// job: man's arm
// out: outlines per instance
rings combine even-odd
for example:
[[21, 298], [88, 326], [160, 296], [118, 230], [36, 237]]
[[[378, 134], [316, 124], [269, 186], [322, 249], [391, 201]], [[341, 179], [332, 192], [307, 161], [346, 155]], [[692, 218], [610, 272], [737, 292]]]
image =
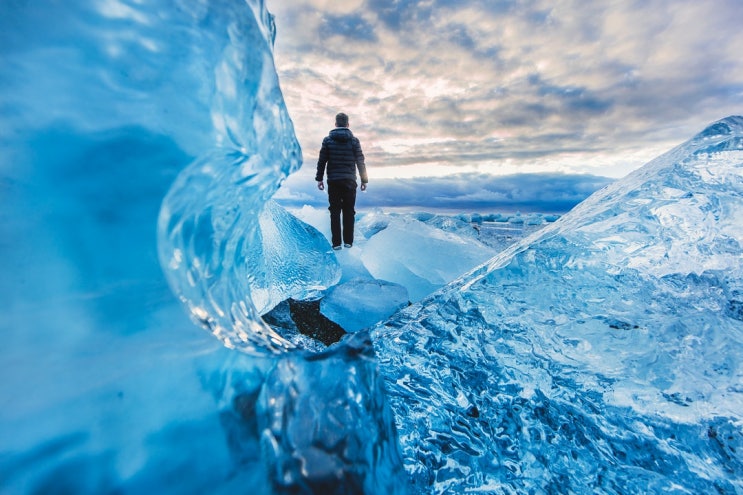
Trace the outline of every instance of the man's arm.
[[355, 157], [356, 163], [357, 168], [360, 176], [361, 182], [361, 190], [365, 192], [367, 185], [368, 181], [368, 177], [365, 164], [365, 159], [360, 143], [358, 139], [354, 137], [353, 142], [353, 149]]
[[321, 148], [318, 159], [315, 179], [319, 190], [324, 190], [323, 179], [328, 158], [328, 150], [325, 138], [324, 138]]

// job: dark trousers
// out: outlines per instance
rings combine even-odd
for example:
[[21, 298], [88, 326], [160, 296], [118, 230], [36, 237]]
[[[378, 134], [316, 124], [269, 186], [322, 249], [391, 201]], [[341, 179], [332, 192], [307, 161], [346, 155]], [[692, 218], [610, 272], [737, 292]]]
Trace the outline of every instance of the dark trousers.
[[347, 244], [353, 244], [354, 236], [355, 205], [356, 197], [356, 182], [351, 180], [344, 180], [340, 181], [328, 181], [329, 210], [330, 212], [331, 225], [332, 245], [337, 246], [341, 245], [341, 241]]

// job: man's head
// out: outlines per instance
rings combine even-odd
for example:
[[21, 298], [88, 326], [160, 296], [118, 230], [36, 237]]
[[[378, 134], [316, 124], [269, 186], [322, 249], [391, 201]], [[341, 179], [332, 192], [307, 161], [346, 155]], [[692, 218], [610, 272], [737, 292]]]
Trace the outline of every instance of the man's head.
[[335, 118], [335, 123], [336, 127], [348, 127], [349, 123], [349, 118], [347, 117], [349, 116], [344, 113], [338, 113]]

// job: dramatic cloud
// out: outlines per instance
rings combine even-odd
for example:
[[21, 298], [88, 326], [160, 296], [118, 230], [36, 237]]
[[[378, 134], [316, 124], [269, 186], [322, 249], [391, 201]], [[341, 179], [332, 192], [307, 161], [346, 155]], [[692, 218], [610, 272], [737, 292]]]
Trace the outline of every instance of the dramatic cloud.
[[[565, 213], [594, 192], [613, 181], [604, 177], [586, 175], [544, 174], [521, 174], [505, 176], [495, 176], [488, 174], [455, 174], [439, 178], [422, 177], [405, 180], [383, 179], [373, 182], [366, 193], [357, 193], [357, 207], [366, 209], [376, 207], [412, 207], [430, 210], [465, 210], [482, 213], [511, 212], [518, 210], [525, 212], [556, 213]], [[306, 205], [320, 207], [327, 206], [327, 195], [317, 189], [313, 179], [296, 175], [289, 178], [274, 198], [284, 206], [299, 207]]]
[[366, 153], [372, 182], [382, 178], [432, 176], [439, 177], [458, 172], [497, 175], [536, 173], [593, 174], [618, 178], [691, 136], [710, 122], [732, 114], [743, 114], [743, 28], [743, 11], [739, 0], [659, 0], [615, 2], [585, 2], [574, 0], [370, 0], [342, 1], [320, 0], [269, 0], [268, 7], [276, 16], [277, 31], [276, 61], [283, 90], [304, 153], [306, 168], [301, 171], [310, 182], [321, 140], [332, 126], [335, 112], [346, 111]]

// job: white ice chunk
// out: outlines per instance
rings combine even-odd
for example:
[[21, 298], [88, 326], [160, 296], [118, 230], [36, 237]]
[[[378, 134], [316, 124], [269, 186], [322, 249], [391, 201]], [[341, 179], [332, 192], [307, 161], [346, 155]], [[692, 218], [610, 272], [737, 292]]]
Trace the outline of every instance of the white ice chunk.
[[376, 278], [401, 284], [407, 287], [411, 300], [415, 302], [487, 260], [495, 254], [493, 250], [471, 238], [467, 238], [431, 226], [409, 217], [391, 217], [386, 227], [371, 237], [365, 245], [362, 261], [370, 273]]

